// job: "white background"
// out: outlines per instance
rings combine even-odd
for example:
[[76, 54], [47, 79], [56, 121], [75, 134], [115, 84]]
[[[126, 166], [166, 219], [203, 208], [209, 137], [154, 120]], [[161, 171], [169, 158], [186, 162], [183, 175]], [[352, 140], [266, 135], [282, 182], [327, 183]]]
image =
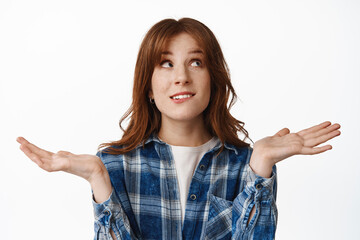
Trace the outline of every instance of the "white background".
[[100, 143], [119, 139], [122, 133], [117, 123], [131, 102], [133, 74], [138, 49], [145, 33], [155, 23], [165, 18], [192, 17], [205, 23], [218, 38], [231, 71], [232, 80], [239, 98], [232, 110], [233, 115], [245, 123], [245, 127], [254, 141], [273, 134], [285, 126], [295, 132], [327, 120], [340, 123], [342, 135], [330, 141], [334, 149], [319, 155], [311, 156], [294, 156], [278, 164], [278, 203], [279, 217], [276, 237], [281, 240], [296, 239], [359, 239], [360, 165], [359, 142], [360, 128], [360, 2], [348, 0], [262, 1], [126, 1], [38, 1], [17, 1], [1, 0], [0, 5], [0, 142], [1, 152], [0, 181], [0, 225], [1, 239], [93, 239], [93, 217], [90, 186], [84, 179], [61, 172], [49, 173], [39, 168], [22, 153], [15, 138], [22, 136], [40, 147], [53, 152], [65, 150], [78, 154], [95, 154]]

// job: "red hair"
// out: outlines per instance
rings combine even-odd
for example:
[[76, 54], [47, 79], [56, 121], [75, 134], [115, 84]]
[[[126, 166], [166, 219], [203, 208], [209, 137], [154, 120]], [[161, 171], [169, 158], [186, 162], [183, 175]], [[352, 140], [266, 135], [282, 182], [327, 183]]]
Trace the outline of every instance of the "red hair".
[[[230, 80], [230, 75], [228, 67], [219, 44], [211, 30], [202, 23], [194, 19], [188, 18], [182, 18], [178, 20], [172, 19], [165, 19], [157, 23], [148, 31], [143, 40], [138, 53], [134, 76], [133, 97], [132, 103], [130, 107], [122, 117], [118, 125], [125, 132], [120, 140], [107, 143], [103, 143], [99, 145], [98, 150], [106, 146], [105, 152], [111, 154], [122, 154], [131, 151], [146, 140], [153, 132], [158, 133], [161, 125], [161, 114], [154, 104], [149, 103], [148, 95], [151, 85], [152, 74], [156, 65], [160, 62], [161, 54], [168, 40], [178, 34], [184, 32], [189, 34], [198, 42], [204, 53], [211, 81], [211, 92], [209, 105], [204, 111], [204, 122], [207, 129], [212, 136], [217, 136], [223, 144], [220, 150], [220, 153], [224, 147], [224, 141], [239, 147], [246, 147], [251, 145], [239, 139], [238, 132], [242, 132], [245, 136], [244, 139], [250, 139], [248, 133], [244, 128], [244, 123], [234, 118], [230, 113], [230, 109], [236, 101], [237, 96]], [[122, 126], [122, 122], [130, 116], [130, 121], [125, 131]], [[229, 106], [226, 105], [230, 98]]]

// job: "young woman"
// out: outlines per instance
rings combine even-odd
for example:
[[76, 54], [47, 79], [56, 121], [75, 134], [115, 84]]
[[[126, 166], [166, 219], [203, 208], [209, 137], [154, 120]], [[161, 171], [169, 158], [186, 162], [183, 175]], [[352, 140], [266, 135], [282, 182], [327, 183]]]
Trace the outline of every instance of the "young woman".
[[243, 127], [244, 123], [232, 117], [229, 111], [234, 102], [236, 95], [231, 83], [227, 66], [220, 47], [212, 31], [199, 21], [187, 17], [179, 20], [166, 19], [155, 24], [147, 33], [140, 47], [135, 70], [132, 105], [120, 122], [130, 116], [130, 122], [120, 140], [100, 145], [96, 156], [84, 154], [77, 155], [64, 151], [53, 153], [37, 147], [21, 137], [16, 140], [21, 144], [20, 149], [41, 168], [47, 171], [63, 171], [80, 176], [88, 181], [92, 186], [95, 218], [95, 239], [274, 239], [277, 221], [276, 194], [276, 163], [296, 154], [318, 154], [333, 148], [329, 145], [315, 147], [339, 135], [340, 124], [332, 124], [328, 121], [292, 134], [286, 127], [273, 135], [257, 141], [252, 147], [237, 136], [239, 132], [248, 138], [248, 133]]

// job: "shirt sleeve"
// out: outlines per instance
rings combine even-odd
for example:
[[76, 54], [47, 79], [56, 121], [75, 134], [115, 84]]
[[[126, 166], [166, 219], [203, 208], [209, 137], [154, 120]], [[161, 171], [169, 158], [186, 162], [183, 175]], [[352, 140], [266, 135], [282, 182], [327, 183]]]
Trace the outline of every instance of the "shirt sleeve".
[[[210, 200], [209, 213], [205, 239], [224, 239], [261, 240], [274, 239], [278, 216], [276, 204], [277, 180], [276, 171], [276, 167], [274, 164], [270, 178], [264, 178], [254, 173], [247, 162], [245, 167], [243, 180], [246, 181], [244, 188], [233, 201], [231, 201], [211, 195]], [[251, 211], [254, 206], [255, 208], [255, 213], [249, 223], [247, 224]]]
[[[110, 233], [110, 229], [112, 229], [116, 236], [116, 239], [137, 239], [134, 234], [131, 228], [128, 217], [124, 211], [121, 206], [120, 201], [115, 192], [114, 188], [112, 188], [112, 191], [108, 199], [101, 203], [96, 203], [92, 194], [92, 203], [94, 211], [94, 231], [95, 233], [94, 240], [111, 240], [113, 239]], [[101, 158], [101, 154], [99, 151], [96, 155]]]
[[110, 233], [110, 229], [112, 229], [116, 235], [116, 239], [135, 239], [133, 237], [128, 219], [126, 215], [122, 209], [120, 204], [117, 200], [115, 194], [113, 189], [110, 196], [105, 202], [101, 203], [96, 203], [93, 196], [92, 202], [94, 211], [94, 216], [95, 220], [94, 223], [94, 227], [95, 235], [94, 240], [104, 240], [113, 239]]
[[[247, 169], [247, 184], [243, 192], [239, 194], [233, 203], [232, 224], [233, 222], [232, 231], [233, 239], [247, 239], [251, 240], [260, 239], [264, 240], [271, 239], [275, 239], [275, 234], [278, 216], [276, 204], [276, 167], [274, 164], [271, 178], [264, 178], [254, 173], [248, 164]], [[247, 224], [251, 211], [254, 206], [255, 208], [255, 213], [249, 223]]]

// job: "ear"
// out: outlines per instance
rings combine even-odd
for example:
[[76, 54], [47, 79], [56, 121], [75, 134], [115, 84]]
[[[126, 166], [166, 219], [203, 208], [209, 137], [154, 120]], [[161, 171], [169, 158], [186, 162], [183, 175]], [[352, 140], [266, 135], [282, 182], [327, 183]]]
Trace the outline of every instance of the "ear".
[[153, 93], [151, 89], [150, 88], [148, 95], [149, 98], [154, 98], [153, 95]]

